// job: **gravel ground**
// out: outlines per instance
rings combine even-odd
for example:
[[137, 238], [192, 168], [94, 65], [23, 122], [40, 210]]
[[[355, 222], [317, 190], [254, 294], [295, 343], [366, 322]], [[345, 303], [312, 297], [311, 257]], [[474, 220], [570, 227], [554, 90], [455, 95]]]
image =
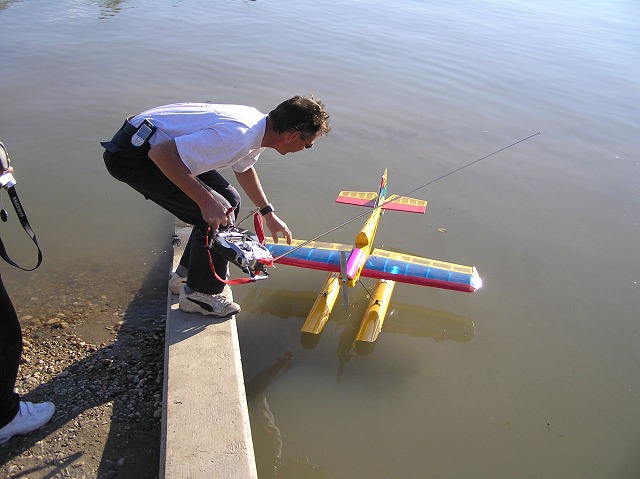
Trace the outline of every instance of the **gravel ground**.
[[[86, 291], [99, 291], [100, 275], [90, 281], [97, 283], [86, 285], [87, 278], [75, 278], [85, 282], [85, 292], [75, 293], [76, 288], [70, 285], [66, 294], [58, 289], [55, 296], [18, 301], [12, 297], [22, 324], [24, 349], [16, 390], [27, 399], [34, 402], [49, 400], [56, 404], [56, 411], [51, 421], [42, 429], [26, 436], [16, 436], [0, 447], [0, 477], [12, 479], [91, 478], [126, 478], [145, 479], [158, 477], [161, 427], [163, 373], [164, 325], [166, 317], [166, 278], [167, 262], [152, 280], [147, 281], [142, 293], [131, 283], [134, 292], [117, 301], [109, 301], [110, 294], [87, 294]], [[127, 280], [117, 281], [110, 275], [110, 282], [118, 284], [120, 289], [128, 289]], [[50, 311], [43, 304], [55, 304], [55, 311]], [[124, 297], [121, 293], [114, 292], [113, 297]]]

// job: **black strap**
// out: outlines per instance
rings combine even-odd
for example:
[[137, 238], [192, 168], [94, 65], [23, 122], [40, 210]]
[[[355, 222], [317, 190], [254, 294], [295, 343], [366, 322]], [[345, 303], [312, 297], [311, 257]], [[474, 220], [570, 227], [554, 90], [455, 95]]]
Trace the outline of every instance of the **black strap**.
[[272, 204], [270, 203], [269, 202], [266, 206], [259, 210], [260, 214], [263, 216], [267, 215], [266, 214], [274, 212], [275, 210]]
[[43, 256], [36, 237], [28, 221], [25, 211], [21, 204], [14, 186], [7, 188], [9, 196], [23, 228], [30, 237], [38, 249], [38, 259], [37, 263], [34, 267], [29, 269], [21, 266], [9, 258], [3, 243], [0, 238], [0, 256], [9, 264], [25, 271], [32, 271], [38, 268], [42, 261]]

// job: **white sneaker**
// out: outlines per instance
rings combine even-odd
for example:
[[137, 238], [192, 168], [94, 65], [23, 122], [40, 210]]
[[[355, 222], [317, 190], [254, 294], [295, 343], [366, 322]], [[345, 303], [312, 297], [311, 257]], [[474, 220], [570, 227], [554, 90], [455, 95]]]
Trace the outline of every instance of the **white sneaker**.
[[180, 293], [179, 308], [183, 311], [193, 313], [197, 313], [219, 317], [226, 317], [238, 313], [241, 309], [238, 304], [228, 300], [224, 293], [212, 295], [193, 291], [187, 295], [184, 287]]
[[187, 278], [179, 276], [176, 272], [172, 272], [169, 277], [168, 284], [169, 290], [174, 294], [180, 294], [182, 287], [186, 284]]
[[54, 404], [50, 402], [34, 403], [24, 401], [20, 401], [19, 405], [20, 409], [15, 417], [11, 422], [0, 429], [0, 444], [7, 442], [13, 435], [26, 434], [42, 427], [50, 420], [54, 413], [55, 409]]

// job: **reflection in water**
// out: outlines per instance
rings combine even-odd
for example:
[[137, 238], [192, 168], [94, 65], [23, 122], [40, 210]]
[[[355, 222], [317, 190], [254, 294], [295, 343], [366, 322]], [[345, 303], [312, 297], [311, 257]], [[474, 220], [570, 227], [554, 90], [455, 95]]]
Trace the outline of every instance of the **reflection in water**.
[[[341, 383], [345, 368], [357, 352], [355, 343], [355, 339], [359, 328], [359, 322], [351, 321], [343, 321], [343, 328], [339, 338], [338, 345], [336, 353], [339, 363], [336, 381], [339, 385]], [[375, 347], [376, 343], [368, 343]]]
[[[431, 338], [438, 342], [443, 341], [453, 341], [466, 342], [471, 340], [475, 333], [475, 325], [470, 318], [445, 311], [426, 308], [411, 304], [392, 302], [388, 313], [388, 317], [383, 326], [382, 332], [408, 335], [414, 337]], [[244, 312], [265, 313], [284, 319], [294, 318], [304, 320], [317, 294], [309, 291], [271, 290], [263, 287], [252, 289], [243, 302]], [[340, 383], [346, 366], [355, 355], [370, 355], [374, 350], [378, 341], [371, 343], [356, 341], [361, 319], [359, 313], [351, 315], [353, 305], [345, 314], [336, 310], [329, 320], [334, 327], [342, 329], [337, 346], [336, 354], [339, 364], [336, 381]], [[314, 349], [319, 343], [323, 335], [301, 333], [301, 344], [307, 349]]]
[[275, 424], [275, 420], [266, 398], [265, 391], [270, 381], [280, 373], [289, 369], [293, 356], [292, 352], [286, 352], [283, 358], [278, 358], [272, 366], [255, 375], [246, 385], [246, 392], [258, 473], [260, 479], [270, 478], [297, 479], [307, 478], [312, 479], [324, 477], [324, 471], [322, 467], [311, 463], [308, 457], [302, 457], [290, 458], [283, 463], [282, 458], [283, 443], [280, 430]]
[[18, 0], [0, 0], [0, 11], [4, 10], [8, 8], [14, 3]]
[[467, 316], [456, 315], [446, 311], [425, 308], [411, 304], [399, 303], [393, 303], [382, 331], [389, 333], [398, 333], [416, 337], [426, 337], [431, 338], [438, 342], [443, 341], [453, 341], [466, 342], [471, 340], [475, 333], [475, 326], [473, 321]]
[[[97, 4], [100, 9], [100, 13], [98, 14], [98, 18], [102, 19], [114, 16], [123, 10], [123, 5], [129, 1], [127, 0], [97, 0], [86, 5], [87, 10], [91, 4]], [[21, 3], [21, 0], [0, 0], [0, 11], [7, 9], [16, 3]], [[73, 11], [69, 10], [67, 14], [71, 15], [80, 13], [84, 15], [88, 13], [81, 4], [73, 4]]]
[[122, 5], [128, 1], [126, 0], [106, 0], [102, 1], [99, 1], [100, 8], [101, 12], [100, 13], [99, 18], [105, 18], [114, 16], [122, 10]]
[[[383, 326], [383, 332], [408, 335], [414, 337], [431, 338], [439, 342], [447, 340], [465, 342], [470, 341], [475, 333], [475, 325], [469, 317], [457, 315], [446, 311], [431, 309], [412, 304], [400, 303], [392, 301], [389, 310], [388, 317]], [[244, 311], [254, 313], [266, 313], [283, 319], [296, 318], [305, 318], [317, 294], [309, 291], [273, 290], [262, 287], [252, 289], [243, 303]], [[356, 329], [351, 338], [351, 342], [355, 339], [359, 325], [360, 317], [355, 321], [350, 321], [339, 314], [335, 314], [328, 320], [338, 327], [343, 327], [347, 330]], [[316, 346], [307, 336], [319, 338], [323, 335], [305, 335], [303, 337], [305, 347]]]

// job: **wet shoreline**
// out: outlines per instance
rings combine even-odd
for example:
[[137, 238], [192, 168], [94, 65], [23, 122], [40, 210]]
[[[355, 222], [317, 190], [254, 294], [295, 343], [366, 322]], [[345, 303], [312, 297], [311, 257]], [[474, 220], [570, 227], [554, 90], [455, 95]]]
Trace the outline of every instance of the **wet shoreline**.
[[[168, 253], [152, 267], [142, 287], [137, 290], [126, 289], [131, 278], [118, 278], [111, 272], [105, 276], [121, 290], [105, 292], [85, 283], [82, 288], [71, 286], [65, 291], [23, 298], [18, 294], [12, 297], [22, 324], [24, 351], [16, 385], [17, 391], [27, 400], [35, 402], [49, 400], [55, 403], [56, 411], [50, 423], [40, 430], [28, 435], [15, 437], [0, 447], [0, 470], [6, 478], [28, 477], [34, 479], [53, 477], [95, 478], [132, 477], [138, 479], [157, 478], [159, 466], [166, 303], [166, 279], [169, 263]], [[84, 284], [76, 278], [75, 285]]]

